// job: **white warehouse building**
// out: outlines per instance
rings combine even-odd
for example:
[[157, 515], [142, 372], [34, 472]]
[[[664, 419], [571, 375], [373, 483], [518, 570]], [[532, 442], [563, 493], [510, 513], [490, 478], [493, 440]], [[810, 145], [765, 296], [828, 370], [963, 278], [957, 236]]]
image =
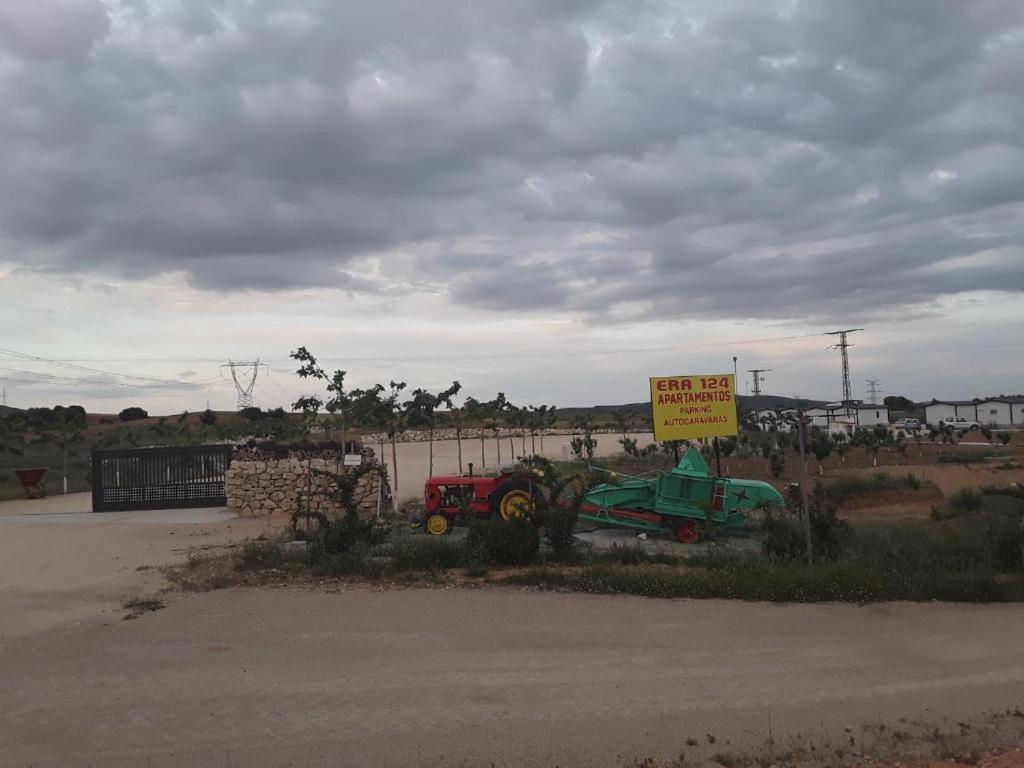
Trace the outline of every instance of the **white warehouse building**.
[[812, 425], [827, 429], [833, 432], [849, 432], [855, 429], [871, 428], [877, 425], [889, 425], [889, 414], [887, 406], [879, 404], [870, 404], [859, 401], [845, 401], [847, 402], [831, 403], [824, 406], [806, 409], [805, 414]]
[[963, 401], [942, 401], [934, 400], [925, 406], [925, 420], [928, 425], [937, 425], [947, 418], [958, 419], [962, 418], [971, 421], [976, 421], [983, 426], [992, 427], [1024, 427], [1024, 397], [1016, 396], [1001, 397]]

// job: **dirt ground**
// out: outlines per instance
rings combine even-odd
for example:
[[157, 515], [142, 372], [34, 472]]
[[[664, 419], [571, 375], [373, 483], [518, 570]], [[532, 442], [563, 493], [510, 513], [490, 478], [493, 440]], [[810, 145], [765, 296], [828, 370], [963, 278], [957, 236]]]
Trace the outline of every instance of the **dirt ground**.
[[167, 608], [130, 622], [115, 617], [1, 642], [0, 737], [4, 766], [479, 766], [621, 766], [636, 758], [673, 759], [695, 738], [692, 760], [760, 745], [771, 732], [777, 740], [804, 732], [844, 740], [846, 729], [899, 718], [956, 719], [991, 709], [1004, 710], [1024, 703], [1024, 644], [1014, 641], [1024, 626], [1024, 606], [892, 605], [862, 607], [845, 605], [785, 606], [714, 601], [672, 601], [491, 589], [241, 589], [171, 596]]
[[80, 622], [120, 615], [122, 600], [163, 588], [166, 584], [158, 567], [185, 559], [187, 552], [258, 535], [268, 527], [264, 521], [234, 519], [222, 510], [173, 510], [169, 511], [92, 514], [90, 494], [72, 494], [40, 500], [0, 502], [0, 642], [32, 636], [42, 632], [66, 630]]

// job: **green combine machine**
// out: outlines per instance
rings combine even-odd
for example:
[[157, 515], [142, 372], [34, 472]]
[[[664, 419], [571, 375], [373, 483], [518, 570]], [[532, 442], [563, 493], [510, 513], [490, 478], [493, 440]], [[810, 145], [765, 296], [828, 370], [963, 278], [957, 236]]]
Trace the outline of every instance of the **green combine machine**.
[[595, 487], [587, 496], [579, 519], [655, 532], [668, 531], [681, 543], [697, 543], [705, 532], [712, 528], [735, 528], [744, 522], [748, 511], [761, 507], [783, 507], [785, 502], [778, 491], [767, 482], [711, 476], [709, 467], [698, 449], [691, 446], [677, 466], [669, 471], [658, 471], [655, 478], [629, 478], [618, 484], [606, 484]]

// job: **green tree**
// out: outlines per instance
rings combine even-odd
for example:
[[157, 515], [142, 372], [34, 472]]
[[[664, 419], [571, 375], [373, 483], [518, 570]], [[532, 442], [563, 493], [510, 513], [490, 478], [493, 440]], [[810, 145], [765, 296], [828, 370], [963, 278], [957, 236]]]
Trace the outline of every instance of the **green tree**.
[[394, 504], [394, 511], [398, 512], [398, 436], [404, 428], [404, 416], [399, 399], [401, 392], [406, 386], [406, 382], [400, 381], [389, 381], [387, 392], [383, 399], [383, 405], [387, 412], [388, 420], [387, 434], [391, 442], [391, 466], [394, 471], [394, 493], [391, 498]]
[[209, 408], [208, 408], [202, 412], [199, 417], [201, 423], [205, 426], [212, 426], [217, 423], [218, 417], [216, 413]]
[[612, 412], [613, 420], [623, 439], [628, 438], [628, 429], [632, 420], [632, 414], [626, 411], [616, 410]]
[[18, 414], [0, 415], [0, 453], [10, 453], [14, 455], [22, 455], [24, 442], [24, 435], [27, 425], [25, 418]]
[[500, 425], [508, 404], [505, 394], [500, 391], [494, 399], [486, 404], [487, 424], [487, 428], [493, 432], [496, 445], [497, 462], [499, 469], [501, 465]]
[[915, 410], [916, 405], [913, 401], [903, 396], [890, 395], [885, 397], [883, 400], [884, 405], [891, 411], [899, 411], [903, 412]]
[[486, 404], [471, 396], [465, 399], [462, 409], [462, 417], [470, 424], [474, 425], [478, 432], [481, 454], [480, 471], [483, 472], [486, 465], [485, 446], [487, 423], [488, 425], [488, 409]]
[[[403, 404], [406, 426], [416, 429], [421, 428], [428, 430], [428, 460], [429, 466], [428, 475], [433, 477], [433, 451], [434, 433], [437, 422], [437, 411], [440, 406], [445, 405], [452, 407], [452, 398], [461, 389], [461, 385], [456, 381], [447, 389], [436, 394], [431, 393], [424, 389], [420, 388], [413, 390], [411, 399]], [[461, 441], [459, 441], [459, 458], [460, 475], [462, 470]]]
[[65, 408], [57, 405], [54, 409], [55, 417], [55, 428], [54, 432], [57, 443], [62, 452], [62, 468], [63, 490], [65, 495], [68, 491], [67, 465], [69, 449], [83, 441], [87, 424], [86, 411], [80, 406], [72, 406]]
[[147, 411], [139, 407], [130, 407], [122, 410], [119, 414], [119, 418], [122, 422], [126, 422], [135, 420], [146, 419], [149, 415]]

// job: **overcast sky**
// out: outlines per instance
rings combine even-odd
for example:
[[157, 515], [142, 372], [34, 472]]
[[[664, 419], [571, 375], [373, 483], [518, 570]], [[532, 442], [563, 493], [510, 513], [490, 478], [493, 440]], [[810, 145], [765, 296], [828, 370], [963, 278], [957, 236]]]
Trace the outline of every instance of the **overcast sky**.
[[157, 413], [234, 406], [233, 388], [217, 366], [228, 359], [268, 359], [271, 369], [256, 382], [256, 401], [274, 407], [309, 389], [293, 377], [288, 351], [305, 344], [359, 387], [394, 378], [433, 389], [457, 378], [479, 398], [504, 390], [513, 401], [578, 405], [642, 400], [649, 375], [711, 373], [767, 367], [766, 392], [829, 399], [840, 396], [839, 357], [822, 331], [863, 326], [850, 353], [854, 394], [863, 397], [865, 378], [878, 379], [885, 394], [946, 398], [1024, 392], [1024, 4], [1017, 0], [714, 0], [689, 2], [552, 0], [323, 2], [239, 0], [0, 0], [0, 381], [12, 406], [77, 402], [102, 412], [139, 404]]

